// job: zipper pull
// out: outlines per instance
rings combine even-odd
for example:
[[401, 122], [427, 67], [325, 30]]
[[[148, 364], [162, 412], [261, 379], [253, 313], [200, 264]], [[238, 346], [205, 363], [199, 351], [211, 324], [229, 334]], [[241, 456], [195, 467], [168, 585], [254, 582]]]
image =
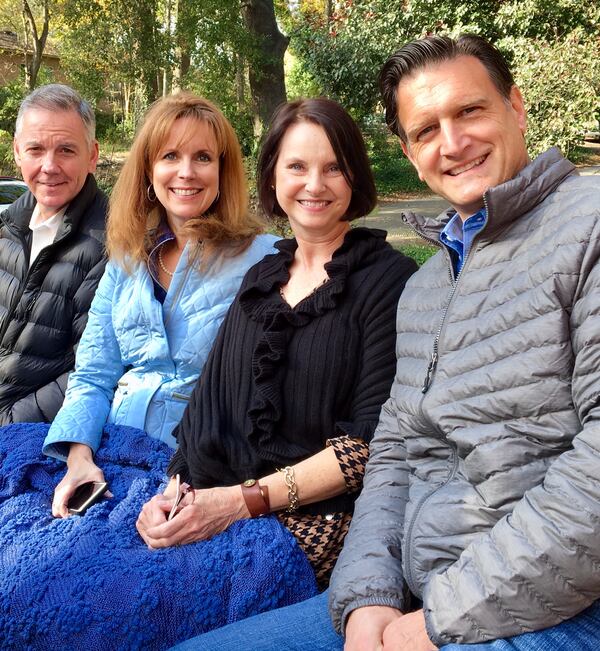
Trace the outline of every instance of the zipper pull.
[[426, 393], [430, 386], [432, 378], [433, 373], [435, 370], [437, 364], [438, 356], [437, 352], [433, 351], [431, 359], [429, 365], [428, 365], [426, 377], [424, 383], [422, 387], [422, 393]]

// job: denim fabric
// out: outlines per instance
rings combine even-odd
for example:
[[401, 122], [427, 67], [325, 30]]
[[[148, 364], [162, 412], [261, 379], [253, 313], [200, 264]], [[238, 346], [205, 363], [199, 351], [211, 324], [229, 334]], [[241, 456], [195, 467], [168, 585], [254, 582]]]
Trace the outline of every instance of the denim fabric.
[[343, 639], [335, 633], [329, 615], [327, 605], [327, 591], [315, 597], [295, 605], [268, 612], [204, 634], [174, 647], [172, 651], [283, 651], [343, 651]]
[[[221, 628], [179, 644], [171, 651], [237, 651], [244, 649], [253, 651], [343, 651], [343, 639], [334, 632], [327, 608], [327, 592], [298, 604], [262, 614]], [[600, 601], [572, 619], [551, 628], [488, 643], [468, 645], [451, 644], [441, 647], [440, 651], [598, 651], [600, 647]]]

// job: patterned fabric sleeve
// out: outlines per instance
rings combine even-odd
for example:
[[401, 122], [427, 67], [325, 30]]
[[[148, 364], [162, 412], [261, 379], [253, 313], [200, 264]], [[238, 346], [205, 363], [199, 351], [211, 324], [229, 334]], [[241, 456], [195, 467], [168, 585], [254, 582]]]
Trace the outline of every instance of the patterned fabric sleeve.
[[354, 492], [360, 490], [362, 487], [364, 472], [369, 453], [369, 446], [365, 441], [347, 436], [341, 436], [327, 440], [326, 446], [333, 448], [341, 470], [345, 480], [348, 492]]

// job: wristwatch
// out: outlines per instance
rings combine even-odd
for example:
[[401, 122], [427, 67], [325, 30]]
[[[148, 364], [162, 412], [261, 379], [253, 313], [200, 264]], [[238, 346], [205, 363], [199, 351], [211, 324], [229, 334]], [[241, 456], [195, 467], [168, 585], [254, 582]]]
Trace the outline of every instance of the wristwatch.
[[258, 517], [258, 516], [270, 513], [270, 508], [268, 492], [268, 488], [265, 486], [261, 486], [256, 479], [248, 479], [241, 484], [242, 494], [249, 512], [252, 517]]

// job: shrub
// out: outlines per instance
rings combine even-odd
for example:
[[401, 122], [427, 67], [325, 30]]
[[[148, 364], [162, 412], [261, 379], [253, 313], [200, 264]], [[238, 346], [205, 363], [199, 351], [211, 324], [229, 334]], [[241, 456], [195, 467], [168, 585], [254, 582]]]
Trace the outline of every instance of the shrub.
[[15, 164], [13, 154], [13, 136], [7, 131], [0, 129], [0, 176], [19, 176], [18, 169]]
[[380, 196], [400, 193], [427, 192], [427, 186], [421, 182], [415, 169], [404, 155], [398, 139], [389, 133], [380, 116], [375, 116], [363, 122], [363, 132], [369, 157], [375, 178], [377, 190]]
[[581, 139], [586, 126], [594, 123], [595, 113], [598, 109], [598, 93], [600, 89], [600, 41], [588, 37], [580, 30], [574, 30], [563, 39], [552, 42], [522, 38], [504, 39], [502, 47], [508, 49], [512, 54], [515, 79], [522, 91], [528, 112], [527, 142], [531, 155], [535, 155], [556, 144], [567, 157]]
[[20, 104], [26, 93], [21, 79], [18, 79], [6, 85], [0, 87], [0, 129], [13, 135], [17, 115]]

